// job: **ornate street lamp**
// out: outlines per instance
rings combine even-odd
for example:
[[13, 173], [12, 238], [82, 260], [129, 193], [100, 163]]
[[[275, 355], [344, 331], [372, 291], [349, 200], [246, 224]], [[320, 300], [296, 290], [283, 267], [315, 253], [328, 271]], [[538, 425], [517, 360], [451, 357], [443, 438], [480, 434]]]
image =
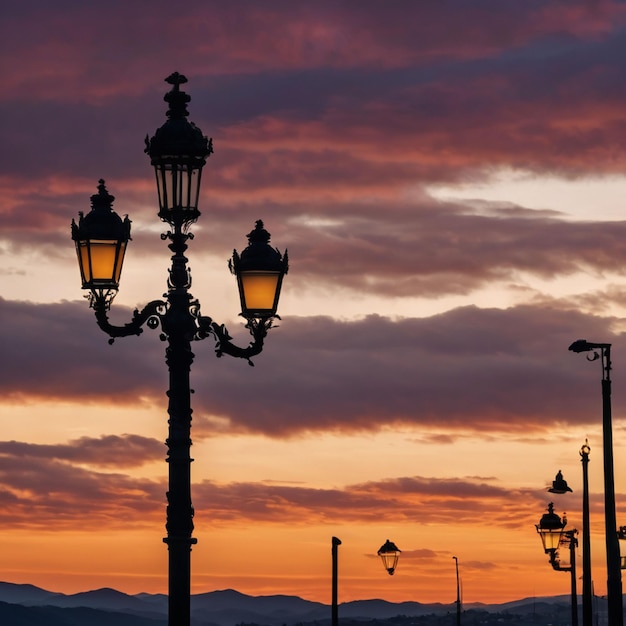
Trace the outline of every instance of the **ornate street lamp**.
[[92, 209], [86, 216], [80, 211], [79, 222], [72, 221], [72, 237], [75, 242], [83, 289], [88, 289], [99, 294], [102, 299], [107, 292], [115, 292], [118, 288], [127, 243], [130, 239], [130, 221], [127, 216], [123, 221], [112, 209], [114, 197], [106, 191], [105, 181], [101, 179], [98, 185], [98, 193], [91, 196]]
[[602, 379], [601, 383], [602, 397], [603, 454], [604, 468], [604, 491], [605, 535], [607, 574], [608, 622], [610, 626], [623, 626], [623, 609], [620, 553], [617, 532], [613, 454], [612, 415], [611, 400], [611, 380], [610, 373], [612, 368], [610, 343], [594, 343], [581, 339], [574, 342], [569, 346], [569, 350], [576, 353], [587, 353], [587, 360], [592, 361], [599, 360], [602, 368]]
[[252, 317], [266, 318], [275, 316], [283, 278], [288, 268], [287, 254], [283, 257], [278, 250], [269, 246], [270, 234], [264, 229], [262, 220], [258, 220], [254, 230], [248, 234], [249, 246], [239, 255], [235, 249], [229, 265], [232, 273], [236, 275], [237, 279], [243, 316], [247, 318]]
[[211, 141], [192, 123], [187, 120], [189, 96], [179, 89], [188, 80], [176, 72], [165, 80], [173, 87], [163, 98], [169, 105], [167, 120], [146, 143], [146, 151], [155, 169], [159, 202], [159, 217], [172, 228], [160, 237], [168, 241], [172, 253], [166, 300], [155, 300], [135, 312], [130, 322], [123, 326], [115, 326], [108, 321], [108, 311], [118, 289], [125, 249], [130, 237], [130, 222], [127, 216], [123, 221], [112, 209], [113, 196], [109, 195], [102, 179], [92, 200], [92, 209], [87, 215], [79, 214], [79, 223], [72, 222], [72, 237], [76, 244], [83, 289], [89, 289], [89, 301], [101, 329], [110, 336], [110, 344], [118, 337], [142, 334], [144, 323], [151, 329], [161, 328], [161, 340], [167, 341], [166, 360], [169, 372], [168, 409], [169, 418], [168, 447], [167, 537], [163, 540], [168, 546], [168, 626], [190, 626], [190, 552], [197, 540], [192, 537], [194, 512], [191, 501], [190, 456], [191, 401], [190, 370], [194, 357], [190, 342], [214, 336], [216, 356], [225, 354], [245, 359], [252, 365], [251, 358], [262, 351], [264, 339], [275, 318], [283, 276], [288, 270], [287, 253], [282, 254], [268, 245], [270, 236], [260, 219], [248, 237], [250, 245], [239, 255], [235, 252], [229, 264], [238, 281], [242, 302], [242, 315], [252, 336], [251, 344], [243, 348], [234, 345], [226, 328], [200, 313], [200, 305], [189, 292], [191, 277], [185, 254], [187, 242], [193, 238], [188, 228], [199, 218], [198, 201], [202, 168], [213, 150]]
[[[563, 520], [553, 511], [553, 503], [549, 503], [548, 512], [544, 514], [536, 528], [540, 536], [545, 553], [550, 555], [549, 561], [554, 570], [570, 572], [571, 576], [571, 608], [572, 626], [578, 626], [577, 594], [576, 589], [576, 573], [575, 550], [578, 544], [576, 536], [579, 531], [575, 529], [564, 531], [567, 521], [564, 515]], [[570, 566], [561, 566], [558, 551], [560, 545], [568, 546], [570, 553]], [[557, 485], [561, 488], [567, 485], [558, 485], [559, 477], [557, 473]]]
[[541, 539], [544, 548], [544, 552], [551, 555], [551, 560], [559, 546], [566, 522], [565, 518], [563, 520], [553, 511], [553, 503], [549, 503], [548, 508], [548, 512], [543, 515], [540, 521], [535, 527]]
[[[582, 525], [582, 569], [582, 618], [583, 626], [592, 626], [593, 622], [591, 560], [590, 528], [588, 470], [590, 448], [587, 438], [579, 451], [583, 470]], [[559, 469], [551, 488], [547, 490], [552, 493], [561, 494], [572, 492]]]
[[394, 543], [387, 539], [385, 543], [380, 548], [377, 553], [381, 560], [386, 571], [391, 575], [393, 575], [397, 566], [400, 553], [401, 552]]

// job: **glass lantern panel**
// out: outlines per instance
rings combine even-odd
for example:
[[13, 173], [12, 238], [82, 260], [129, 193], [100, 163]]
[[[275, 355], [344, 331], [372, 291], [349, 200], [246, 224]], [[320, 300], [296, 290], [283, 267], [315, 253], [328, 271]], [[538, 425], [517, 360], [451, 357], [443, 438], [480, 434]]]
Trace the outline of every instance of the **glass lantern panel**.
[[276, 272], [241, 272], [242, 300], [243, 298], [242, 306], [249, 311], [274, 311], [280, 273]]
[[76, 242], [76, 248], [83, 287], [87, 283], [91, 281], [91, 274], [89, 256], [89, 242], [82, 240]]
[[114, 278], [115, 282], [119, 283], [121, 275], [122, 268], [127, 242], [123, 241], [119, 241], [116, 253], [116, 262]]
[[397, 564], [398, 558], [398, 554], [394, 552], [388, 553], [381, 553], [380, 556], [384, 565], [385, 569], [389, 570], [395, 570]]
[[92, 288], [96, 286], [107, 286], [113, 289], [119, 283], [126, 246], [126, 241], [108, 240], [82, 240], [77, 242], [77, 252], [83, 284], [83, 288]]
[[544, 550], [547, 552], [558, 549], [561, 536], [561, 529], [555, 530], [540, 530], [540, 535], [544, 546]]
[[200, 170], [189, 163], [166, 162], [155, 166], [160, 206], [161, 210], [193, 210], [197, 208], [200, 180]]
[[91, 240], [89, 244], [91, 277], [92, 281], [107, 281], [115, 280], [117, 255], [117, 246], [118, 242], [115, 240]]

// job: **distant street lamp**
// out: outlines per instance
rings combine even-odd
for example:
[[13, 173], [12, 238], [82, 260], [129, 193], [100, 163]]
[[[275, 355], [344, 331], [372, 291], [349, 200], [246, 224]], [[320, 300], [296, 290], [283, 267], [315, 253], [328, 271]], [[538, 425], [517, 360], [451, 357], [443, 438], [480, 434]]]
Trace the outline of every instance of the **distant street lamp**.
[[550, 555], [551, 559], [554, 553], [558, 548], [564, 528], [566, 524], [566, 518], [562, 521], [558, 514], [554, 513], [554, 507], [553, 503], [549, 503], [548, 508], [548, 512], [543, 515], [540, 521], [535, 527], [542, 541], [545, 553]]
[[[586, 439], [579, 452], [581, 459], [583, 474], [583, 491], [582, 514], [583, 519], [582, 538], [582, 555], [583, 561], [582, 588], [582, 616], [583, 626], [593, 626], [593, 612], [592, 599], [593, 595], [592, 584], [591, 559], [590, 534], [589, 509], [589, 497], [588, 468], [590, 448]], [[551, 487], [547, 490], [552, 493], [561, 494], [573, 491], [564, 479], [560, 469]]]
[[459, 572], [458, 559], [456, 556], [452, 556], [455, 562], [456, 574], [456, 625], [459, 626], [461, 625], [461, 602], [460, 585]]
[[172, 253], [166, 300], [153, 300], [140, 311], [136, 310], [131, 321], [123, 326], [113, 326], [108, 319], [108, 311], [118, 289], [126, 246], [130, 238], [130, 219], [121, 219], [112, 209], [113, 197], [107, 192], [104, 181], [100, 180], [97, 194], [91, 197], [92, 209], [87, 215], [79, 214], [79, 223], [72, 221], [72, 237], [75, 241], [83, 288], [90, 290], [89, 300], [99, 327], [112, 338], [142, 334], [144, 323], [151, 329], [161, 328], [161, 339], [167, 342], [166, 357], [169, 373], [168, 407], [169, 419], [168, 448], [167, 537], [163, 540], [168, 546], [169, 561], [168, 570], [169, 626], [190, 626], [190, 547], [198, 541], [192, 537], [194, 512], [191, 501], [190, 456], [191, 401], [190, 370], [194, 358], [190, 342], [214, 336], [216, 356], [225, 354], [248, 360], [261, 352], [265, 336], [273, 324], [283, 277], [288, 268], [287, 253], [283, 255], [269, 245], [270, 236], [259, 219], [248, 237], [249, 245], [240, 255], [235, 251], [229, 264], [238, 281], [243, 316], [253, 339], [249, 346], [241, 348], [233, 344], [225, 327], [200, 314], [200, 305], [189, 292], [191, 276], [185, 255], [188, 240], [194, 239], [188, 228], [199, 218], [198, 201], [202, 169], [208, 156], [213, 152], [212, 143], [197, 126], [187, 121], [189, 96], [179, 89], [188, 79], [175, 72], [165, 80], [173, 87], [163, 98], [169, 105], [167, 120], [146, 143], [146, 151], [155, 169], [159, 203], [159, 217], [173, 229], [162, 235]]
[[342, 544], [341, 540], [333, 536], [332, 539], [331, 553], [332, 559], [332, 597], [331, 620], [332, 626], [338, 626], [338, 546]]
[[[541, 538], [545, 553], [549, 554], [549, 561], [554, 570], [561, 571], [568, 571], [571, 575], [571, 612], [572, 626], [578, 626], [578, 614], [577, 603], [575, 551], [577, 544], [576, 536], [578, 532], [576, 529], [564, 531], [567, 521], [565, 518], [561, 519], [553, 510], [553, 503], [548, 504], [548, 512], [544, 514], [536, 528]], [[558, 553], [558, 549], [560, 545], [568, 545], [570, 552], [570, 567], [561, 567]]]
[[384, 567], [389, 575], [393, 575], [397, 566], [398, 561], [401, 550], [394, 543], [387, 539], [385, 543], [380, 548], [377, 553], [381, 559]]
[[611, 382], [610, 373], [612, 368], [610, 351], [612, 345], [608, 343], [592, 343], [582, 339], [574, 342], [569, 346], [569, 350], [576, 353], [591, 352], [592, 356], [586, 355], [589, 361], [600, 360], [602, 368], [602, 414], [603, 436], [604, 478], [605, 536], [607, 571], [608, 621], [610, 626], [623, 626], [622, 585], [620, 563], [620, 555], [616, 517], [613, 450], [611, 396]]

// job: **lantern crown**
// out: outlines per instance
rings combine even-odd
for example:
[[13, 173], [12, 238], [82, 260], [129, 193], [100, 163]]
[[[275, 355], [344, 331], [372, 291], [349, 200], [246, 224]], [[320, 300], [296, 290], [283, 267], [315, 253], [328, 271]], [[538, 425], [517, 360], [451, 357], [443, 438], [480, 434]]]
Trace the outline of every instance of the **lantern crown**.
[[558, 530], [564, 528], [567, 522], [565, 515], [562, 521], [558, 514], [554, 513], [554, 507], [553, 503], [549, 503], [548, 508], [548, 512], [543, 514], [542, 518], [537, 526], [538, 529], [549, 531]]
[[130, 221], [127, 216], [123, 220], [112, 208], [112, 204], [115, 198], [107, 191], [104, 180], [100, 179], [97, 188], [99, 192], [91, 196], [91, 211], [85, 215], [80, 211], [78, 224], [72, 219], [72, 237], [74, 241], [95, 239], [104, 240], [115, 240], [126, 241], [130, 240]]
[[118, 288], [127, 243], [130, 239], [130, 221], [127, 215], [123, 220], [112, 208], [113, 197], [106, 189], [104, 179], [99, 179], [98, 193], [91, 196], [91, 210], [86, 216], [80, 211], [78, 225], [73, 219], [71, 225], [72, 238], [75, 242], [83, 289], [90, 289], [93, 298], [99, 297], [108, 307]]
[[158, 164], [163, 157], [186, 157], [199, 160], [204, 164], [206, 158], [213, 152], [212, 141], [205, 136], [200, 128], [186, 119], [189, 114], [187, 106], [191, 99], [188, 94], [180, 90], [180, 85], [186, 83], [188, 79], [183, 75], [175, 72], [164, 80], [172, 85], [172, 89], [164, 95], [164, 100], [168, 103], [169, 107], [166, 113], [168, 119], [155, 133], [152, 138], [146, 137], [146, 146], [145, 151], [150, 157], [153, 165]]
[[288, 257], [286, 251], [284, 256], [275, 248], [269, 245], [271, 235], [265, 228], [262, 220], [255, 221], [255, 227], [247, 236], [249, 245], [242, 251], [240, 257], [234, 250], [233, 263], [237, 265], [241, 271], [252, 271], [256, 270], [275, 271], [281, 271], [286, 274], [288, 270]]

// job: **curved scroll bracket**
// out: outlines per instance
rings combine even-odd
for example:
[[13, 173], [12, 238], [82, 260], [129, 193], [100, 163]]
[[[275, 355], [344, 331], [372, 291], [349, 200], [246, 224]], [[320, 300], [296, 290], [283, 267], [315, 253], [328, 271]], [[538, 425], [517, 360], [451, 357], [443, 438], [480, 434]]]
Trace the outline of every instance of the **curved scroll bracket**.
[[198, 339], [204, 339], [210, 334], [214, 335], [216, 341], [215, 352], [217, 357], [221, 357], [225, 354], [237, 358], [242, 358], [246, 360], [250, 366], [255, 366], [251, 359], [262, 351], [265, 338], [269, 329], [274, 326], [274, 317], [256, 319], [256, 318], [248, 319], [245, 327], [249, 330], [253, 338], [250, 344], [244, 348], [237, 346], [231, 342], [232, 338], [224, 325], [220, 325], [208, 317], [201, 316], [197, 319], [200, 330], [196, 337]]
[[140, 335], [143, 331], [142, 326], [147, 323], [149, 328], [154, 329], [159, 326], [161, 318], [165, 314], [167, 307], [167, 303], [163, 301], [157, 300], [151, 301], [140, 311], [136, 308], [130, 322], [122, 326], [117, 326], [110, 323], [108, 317], [108, 312], [109, 308], [104, 300], [96, 296], [92, 300], [91, 305], [94, 310], [97, 323], [100, 328], [111, 337], [109, 344], [113, 343], [115, 338], [133, 335]]

